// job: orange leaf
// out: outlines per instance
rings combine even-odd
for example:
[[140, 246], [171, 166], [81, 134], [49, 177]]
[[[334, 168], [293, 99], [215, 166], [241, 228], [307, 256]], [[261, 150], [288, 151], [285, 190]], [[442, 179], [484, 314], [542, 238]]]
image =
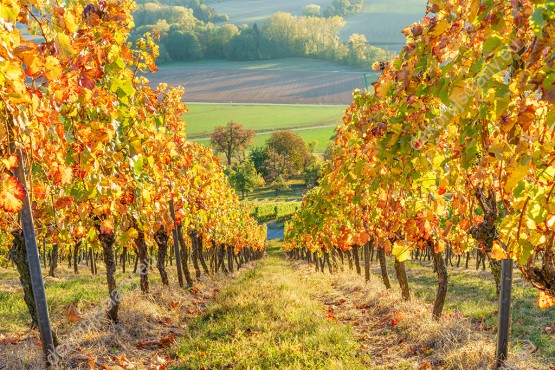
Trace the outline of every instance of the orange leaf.
[[14, 213], [19, 212], [22, 206], [22, 202], [21, 199], [23, 199], [25, 195], [25, 191], [23, 186], [19, 183], [15, 177], [11, 176], [2, 176], [2, 188], [0, 191], [0, 206], [3, 210], [7, 212]]
[[74, 197], [72, 196], [63, 196], [59, 198], [58, 198], [54, 204], [54, 207], [57, 209], [55, 210], [59, 210], [68, 206], [72, 204], [74, 199]]
[[66, 307], [65, 314], [69, 322], [77, 322], [81, 320], [82, 316], [78, 308], [74, 305], [70, 305]]
[[78, 239], [80, 239], [84, 237], [86, 232], [86, 229], [81, 224], [74, 229], [74, 237]]
[[3, 345], [14, 345], [19, 344], [22, 340], [22, 336], [20, 335], [9, 335], [7, 336], [0, 336], [0, 344]]
[[112, 221], [108, 219], [104, 220], [103, 220], [100, 225], [100, 229], [102, 234], [106, 234], [108, 235], [113, 233], [114, 227]]
[[125, 355], [120, 356], [122, 357], [113, 356], [111, 357], [112, 361], [116, 363], [119, 366], [127, 370], [133, 369], [135, 368], [133, 364], [125, 357]]
[[167, 336], [159, 338], [152, 337], [143, 339], [138, 341], [137, 346], [138, 348], [157, 347], [166, 347], [172, 345], [175, 341], [175, 335], [171, 334]]
[[40, 182], [35, 182], [32, 187], [33, 191], [33, 196], [35, 199], [42, 200], [46, 198], [47, 194], [47, 189], [44, 184]]
[[171, 301], [169, 304], [170, 308], [173, 309], [177, 308], [181, 306], [181, 303], [178, 301]]
[[551, 295], [548, 293], [544, 291], [540, 291], [538, 300], [538, 304], [539, 308], [543, 310], [555, 305], [555, 298]]

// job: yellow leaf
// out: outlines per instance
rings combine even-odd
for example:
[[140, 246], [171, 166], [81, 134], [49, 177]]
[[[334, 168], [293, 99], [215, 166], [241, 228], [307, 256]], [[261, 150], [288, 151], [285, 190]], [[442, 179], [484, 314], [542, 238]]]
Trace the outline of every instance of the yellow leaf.
[[58, 59], [50, 55], [46, 58], [44, 69], [45, 69], [44, 74], [45, 78], [50, 81], [60, 78], [62, 73], [62, 69], [60, 65], [60, 63]]
[[2, 159], [2, 162], [7, 169], [10, 170], [11, 170], [17, 167], [18, 165], [18, 158], [16, 155], [12, 154], [7, 157], [8, 158]]
[[512, 193], [515, 187], [520, 180], [524, 179], [529, 172], [530, 168], [529, 166], [525, 165], [518, 164], [515, 168], [508, 170], [507, 168], [508, 174], [504, 187], [505, 192]]
[[[79, 27], [74, 14], [73, 15], [73, 11], [66, 11], [64, 15], [64, 22], [69, 32], [73, 34], [77, 31]], [[83, 8], [79, 9], [80, 10]]]
[[75, 51], [75, 50], [72, 45], [72, 41], [70, 37], [68, 35], [64, 34], [58, 34], [57, 37], [56, 42], [61, 55], [65, 58], [70, 58], [74, 55]]
[[555, 216], [551, 216], [546, 222], [547, 222], [547, 226], [552, 230], [555, 231]]
[[138, 231], [134, 228], [129, 228], [125, 233], [130, 239], [134, 239], [138, 238]]
[[411, 258], [410, 249], [407, 244], [401, 241], [396, 241], [394, 245], [391, 253], [396, 256], [396, 259], [400, 262], [402, 262]]
[[441, 253], [445, 251], [446, 247], [446, 243], [444, 239], [439, 239], [437, 245], [437, 249], [434, 251], [437, 253]]
[[3, 74], [8, 80], [13, 81], [17, 81], [21, 79], [23, 75], [23, 71], [20, 65], [15, 63], [8, 63], [2, 68], [2, 72]]
[[445, 19], [441, 19], [436, 25], [431, 28], [431, 32], [429, 32], [429, 35], [434, 36], [438, 36], [440, 35], [450, 27], [450, 26], [449, 22]]
[[509, 257], [507, 253], [501, 246], [498, 241], [494, 241], [493, 244], [492, 250], [490, 253], [490, 257], [496, 260], [501, 260], [508, 259]]
[[20, 12], [20, 8], [19, 1], [13, 0], [4, 0], [3, 2], [2, 0], [2, 5], [0, 7], [0, 18], [2, 18], [7, 22], [15, 21]]
[[497, 159], [502, 159], [507, 158], [511, 155], [512, 151], [510, 147], [503, 141], [499, 141], [494, 143], [489, 147], [488, 152], [494, 154]]

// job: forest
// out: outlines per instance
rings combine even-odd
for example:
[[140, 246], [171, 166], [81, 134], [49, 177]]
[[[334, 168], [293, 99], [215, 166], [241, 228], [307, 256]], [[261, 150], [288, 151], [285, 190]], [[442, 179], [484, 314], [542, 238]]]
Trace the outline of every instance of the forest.
[[329, 6], [342, 11], [334, 11], [326, 16], [322, 16], [309, 6], [303, 12], [308, 15], [294, 15], [280, 11], [259, 24], [246, 24], [238, 26], [231, 23], [220, 24], [226, 21], [227, 16], [217, 14], [214, 9], [196, 0], [192, 0], [176, 5], [171, 0], [157, 3], [147, 2], [139, 3], [134, 13], [136, 26], [131, 35], [137, 39], [147, 32], [156, 32], [160, 39], [160, 55], [157, 59], [158, 63], [182, 61], [193, 61], [205, 59], [258, 60], [292, 57], [309, 57], [322, 59], [342, 64], [364, 67], [370, 67], [374, 62], [385, 59], [390, 55], [382, 49], [369, 45], [362, 34], [352, 34], [347, 42], [340, 41], [339, 33], [346, 23], [342, 17], [356, 12], [361, 9], [362, 3], [340, 5], [335, 2]]

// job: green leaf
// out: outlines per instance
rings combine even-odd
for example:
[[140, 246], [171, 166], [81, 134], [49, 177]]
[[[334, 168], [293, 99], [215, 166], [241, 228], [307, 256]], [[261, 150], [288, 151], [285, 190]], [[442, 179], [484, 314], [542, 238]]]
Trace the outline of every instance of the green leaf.
[[502, 43], [502, 39], [497, 35], [494, 35], [484, 41], [483, 46], [483, 51], [486, 52], [491, 52], [497, 49]]
[[547, 215], [548, 214], [546, 209], [539, 204], [538, 203], [534, 203], [528, 207], [528, 213], [527, 211], [528, 217], [529, 217], [537, 223], [541, 223], [542, 222], [546, 219]]

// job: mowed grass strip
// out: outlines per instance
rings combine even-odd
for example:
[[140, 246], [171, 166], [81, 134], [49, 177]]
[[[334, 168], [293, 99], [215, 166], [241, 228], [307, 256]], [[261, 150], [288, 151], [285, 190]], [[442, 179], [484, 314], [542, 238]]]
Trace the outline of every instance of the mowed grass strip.
[[209, 307], [205, 314], [189, 324], [189, 336], [182, 339], [176, 352], [180, 358], [177, 364], [177, 369], [224, 368], [257, 369], [364, 369], [369, 367], [357, 355], [360, 345], [354, 338], [351, 327], [326, 319], [325, 307], [312, 298], [332, 288], [330, 284], [322, 284], [322, 277], [315, 274], [303, 275], [297, 270], [293, 270], [291, 263], [278, 256], [279, 252], [275, 246], [255, 269], [248, 272], [224, 291], [215, 303]]
[[[335, 126], [333, 127], [307, 128], [302, 130], [292, 129], [293, 132], [304, 139], [307, 144], [313, 141], [317, 141], [319, 143], [315, 148], [316, 152], [323, 153], [327, 147], [329, 141], [332, 140], [335, 134]], [[271, 132], [256, 133], [258, 134], [254, 138], [252, 146], [255, 147], [261, 147], [266, 145], [266, 141], [270, 138]], [[201, 140], [195, 139], [191, 140], [210, 147], [210, 140], [208, 139]], [[277, 129], [274, 131], [278, 131], [281, 129]]]
[[229, 121], [235, 121], [247, 128], [252, 129], [260, 133], [264, 131], [284, 129], [326, 126], [335, 126], [341, 122], [346, 107], [340, 106], [266, 105], [243, 105], [221, 104], [202, 104], [188, 103], [189, 112], [183, 116], [187, 123], [187, 134], [190, 139], [209, 137], [216, 126], [224, 125]]

